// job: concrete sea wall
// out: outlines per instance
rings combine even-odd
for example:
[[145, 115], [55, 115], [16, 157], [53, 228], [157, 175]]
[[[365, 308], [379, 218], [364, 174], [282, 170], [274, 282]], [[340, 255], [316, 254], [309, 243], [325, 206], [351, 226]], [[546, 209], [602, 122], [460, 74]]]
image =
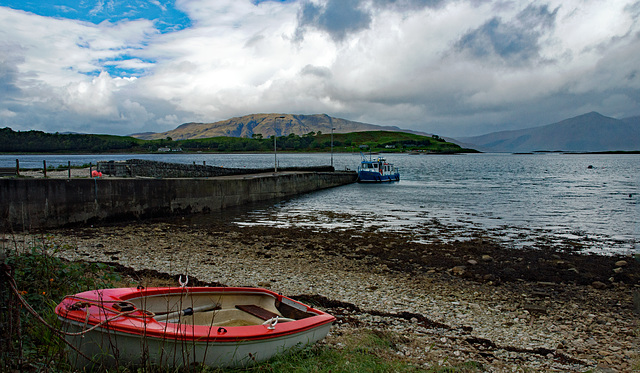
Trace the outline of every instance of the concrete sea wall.
[[247, 203], [283, 197], [353, 183], [357, 177], [356, 172], [299, 172], [269, 173], [208, 178], [98, 178], [94, 179], [0, 178], [0, 215], [2, 219], [2, 228], [5, 232], [26, 229], [48, 228], [105, 221], [116, 221], [214, 211]]
[[[123, 161], [118, 161], [98, 162], [96, 170], [109, 175], [120, 177], [139, 177], [174, 178], [197, 177], [210, 177], [236, 175], [253, 174], [275, 171], [273, 168], [268, 169], [262, 168], [227, 168], [195, 164], [184, 164], [135, 159]], [[331, 172], [335, 170], [332, 166], [315, 166], [311, 167], [296, 167], [280, 168], [277, 170], [283, 172], [290, 171], [308, 171]]]

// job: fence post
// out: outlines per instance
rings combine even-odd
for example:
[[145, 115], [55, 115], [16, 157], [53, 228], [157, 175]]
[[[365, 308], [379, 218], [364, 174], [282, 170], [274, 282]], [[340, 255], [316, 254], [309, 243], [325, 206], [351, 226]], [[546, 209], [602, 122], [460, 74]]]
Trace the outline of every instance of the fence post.
[[92, 164], [90, 161], [89, 166], [89, 177], [92, 177]]
[[43, 160], [43, 172], [45, 179], [47, 175], [46, 160]]
[[19, 176], [20, 176], [19, 160], [20, 159], [16, 159], [16, 175]]
[[71, 177], [71, 163], [72, 162], [68, 161], [68, 179], [72, 178]]

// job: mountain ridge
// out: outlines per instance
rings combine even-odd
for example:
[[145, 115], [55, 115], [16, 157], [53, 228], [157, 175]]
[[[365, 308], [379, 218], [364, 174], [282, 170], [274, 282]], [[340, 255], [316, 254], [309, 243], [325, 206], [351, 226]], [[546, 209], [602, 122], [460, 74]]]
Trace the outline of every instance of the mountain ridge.
[[[499, 131], [472, 137], [442, 138], [466, 148], [472, 148], [486, 152], [515, 152], [554, 151], [587, 152], [616, 151], [640, 151], [640, 116], [617, 119], [605, 116], [597, 112], [590, 112], [581, 115], [545, 125], [516, 130]], [[427, 136], [433, 136], [428, 133], [404, 129], [394, 126], [382, 126], [332, 117], [326, 114], [292, 114], [262, 113], [242, 116], [211, 123], [184, 123], [172, 130], [159, 133], [140, 133], [130, 135], [139, 139], [150, 140], [170, 138], [177, 140], [198, 139], [223, 136], [228, 137], [251, 137], [258, 134], [265, 137], [295, 134], [300, 136], [313, 132], [329, 133], [333, 127], [335, 133], [343, 133], [369, 131], [386, 131], [403, 132]]]
[[550, 151], [592, 152], [609, 151], [635, 151], [640, 150], [640, 116], [621, 119], [608, 117], [596, 112], [591, 112], [550, 124], [518, 130], [500, 131], [478, 136], [456, 138], [459, 142], [485, 152], [517, 152]]
[[263, 137], [273, 136], [274, 132], [278, 136], [287, 136], [292, 133], [300, 136], [312, 132], [320, 132], [329, 133], [333, 127], [335, 133], [342, 133], [385, 130], [390, 131], [405, 132], [427, 136], [432, 136], [423, 132], [401, 129], [395, 126], [382, 126], [331, 117], [326, 114], [314, 114], [310, 115], [298, 114], [284, 114], [271, 113], [267, 114], [251, 114], [211, 123], [199, 123], [193, 122], [181, 124], [173, 130], [157, 133], [137, 133], [130, 136], [146, 140], [163, 139], [170, 136], [173, 140], [180, 140], [206, 138], [222, 136], [231, 137], [251, 137], [260, 133]]

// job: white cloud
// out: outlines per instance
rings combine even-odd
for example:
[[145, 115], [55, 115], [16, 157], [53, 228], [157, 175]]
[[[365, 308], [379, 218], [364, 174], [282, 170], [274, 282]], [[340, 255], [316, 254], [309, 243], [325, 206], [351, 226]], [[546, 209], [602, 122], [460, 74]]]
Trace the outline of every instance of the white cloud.
[[157, 122], [159, 124], [171, 127], [176, 127], [181, 124], [177, 115], [173, 114], [169, 115], [165, 115], [164, 117], [158, 119]]
[[[328, 0], [287, 2], [239, 0], [178, 0], [175, 5], [190, 17], [191, 27], [175, 32], [158, 33], [152, 20], [127, 20], [116, 23], [103, 22], [97, 25], [73, 20], [55, 19], [0, 7], [0, 34], [9, 54], [0, 64], [0, 73], [6, 72], [6, 78], [0, 82], [10, 97], [0, 100], [0, 113], [15, 113], [8, 122], [14, 125], [44, 118], [53, 110], [60, 118], [79, 117], [68, 126], [97, 122], [101, 129], [123, 134], [145, 129], [158, 132], [174, 128], [181, 121], [213, 121], [256, 112], [322, 113], [378, 124], [390, 124], [449, 136], [481, 134], [487, 131], [547, 124], [595, 106], [605, 115], [639, 115], [640, 76], [636, 61], [640, 60], [639, 16], [628, 0], [605, 3], [596, 0], [550, 1], [545, 2], [409, 1], [387, 3], [376, 0], [353, 0], [348, 3], [358, 5], [359, 27], [322, 18], [321, 12], [335, 11], [346, 4]], [[313, 3], [313, 18], [301, 28], [301, 8]], [[108, 8], [110, 3], [102, 1], [93, 10]]]

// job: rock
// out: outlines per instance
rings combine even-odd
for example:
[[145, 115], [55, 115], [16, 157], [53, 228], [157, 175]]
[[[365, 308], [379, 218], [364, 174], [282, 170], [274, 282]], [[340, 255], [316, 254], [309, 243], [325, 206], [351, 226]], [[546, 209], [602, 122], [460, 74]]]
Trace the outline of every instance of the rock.
[[550, 282], [538, 281], [537, 284], [543, 286], [548, 286], [552, 287], [557, 286], [557, 284], [553, 282]]
[[614, 273], [618, 274], [623, 272], [623, 268], [619, 267], [615, 268], [613, 270]]
[[534, 315], [538, 315], [545, 314], [547, 313], [547, 309], [546, 307], [533, 304], [526, 304], [522, 307], [526, 310], [531, 314]]
[[475, 260], [471, 259], [467, 261], [468, 264], [472, 265], [476, 265], [479, 263]]
[[590, 285], [595, 289], [603, 289], [607, 288], [607, 285], [604, 283], [599, 281], [595, 281]]
[[487, 254], [483, 255], [482, 256], [481, 260], [485, 262], [489, 262], [493, 261], [493, 258], [489, 255], [485, 255]]
[[482, 280], [489, 281], [494, 281], [496, 279], [495, 275], [491, 274], [485, 274], [482, 278], [484, 279]]
[[450, 269], [450, 270], [453, 275], [455, 275], [459, 276], [465, 273], [466, 267], [464, 266], [456, 266]]
[[628, 263], [626, 261], [622, 260], [615, 262], [615, 266], [618, 267], [623, 267], [627, 265]]

